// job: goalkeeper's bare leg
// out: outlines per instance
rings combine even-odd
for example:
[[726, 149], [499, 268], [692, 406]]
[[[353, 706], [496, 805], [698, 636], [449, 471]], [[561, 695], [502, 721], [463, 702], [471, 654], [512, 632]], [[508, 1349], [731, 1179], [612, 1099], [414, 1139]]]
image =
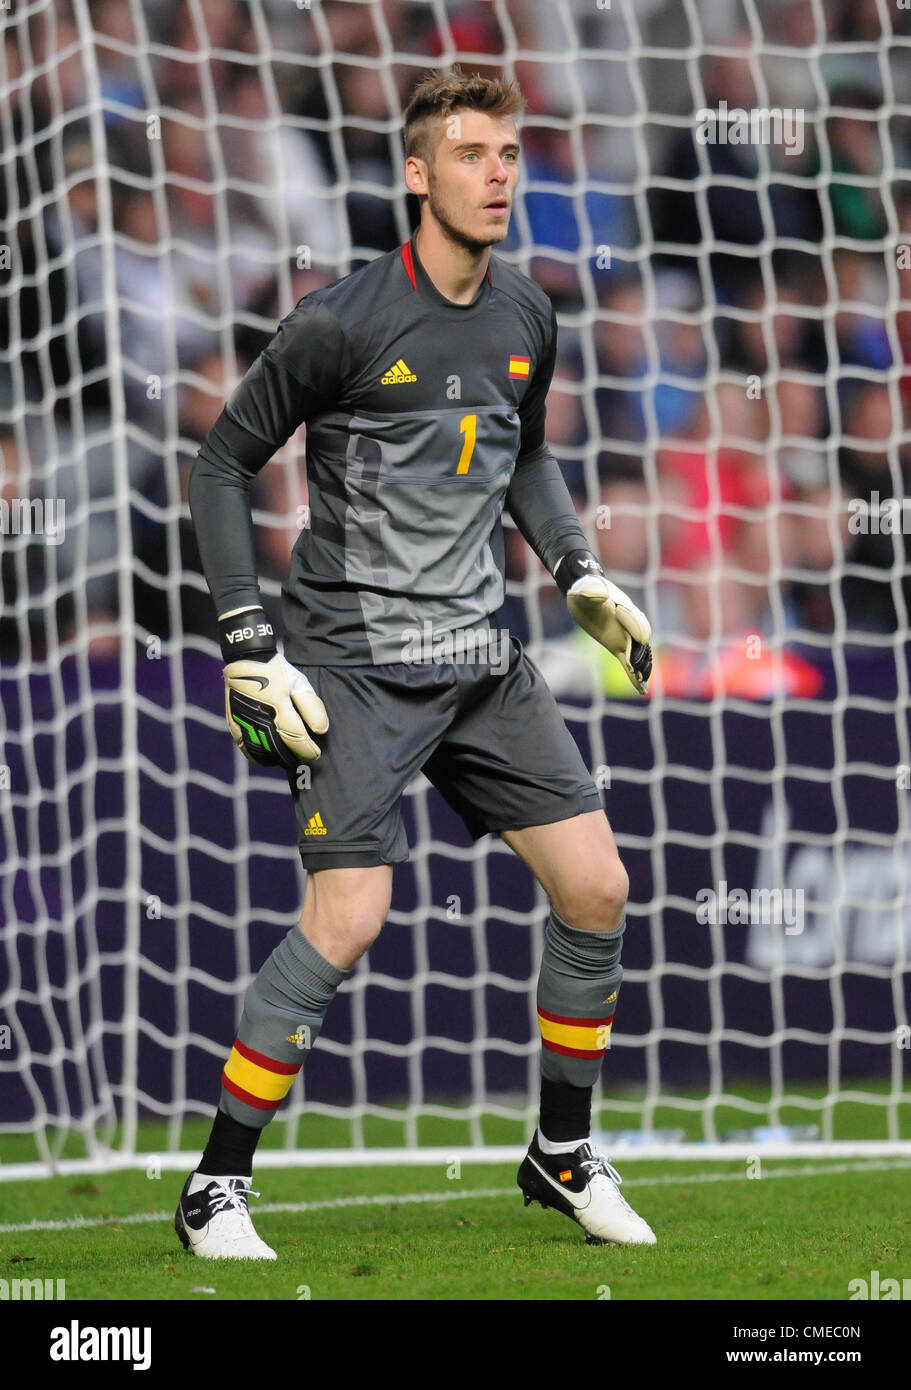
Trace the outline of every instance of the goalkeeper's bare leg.
[[201, 1258], [276, 1259], [276, 1254], [256, 1233], [246, 1205], [252, 1182], [253, 1155], [263, 1129], [275, 1113], [319, 1035], [325, 1013], [339, 985], [379, 933], [387, 917], [391, 900], [392, 866], [383, 865], [310, 871], [300, 921], [274, 950], [247, 991], [238, 1034], [223, 1073], [221, 1097], [208, 1144], [197, 1169], [187, 1179], [175, 1215], [175, 1229], [185, 1247]]
[[559, 1210], [582, 1225], [589, 1243], [655, 1244], [655, 1234], [619, 1194], [620, 1175], [591, 1144], [591, 1096], [609, 1040], [622, 974], [620, 960], [628, 882], [607, 818], [601, 811], [591, 811], [550, 824], [503, 832], [503, 839], [530, 867], [552, 903], [536, 994], [542, 1043], [541, 1121], [517, 1176], [527, 1206], [532, 1200]]

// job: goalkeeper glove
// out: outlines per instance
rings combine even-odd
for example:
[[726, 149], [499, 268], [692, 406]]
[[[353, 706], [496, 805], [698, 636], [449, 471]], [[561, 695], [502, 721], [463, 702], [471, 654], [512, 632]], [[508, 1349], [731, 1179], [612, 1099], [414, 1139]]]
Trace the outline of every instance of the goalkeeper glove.
[[645, 616], [619, 587], [605, 577], [601, 564], [590, 551], [575, 550], [562, 557], [554, 570], [554, 578], [564, 594], [573, 620], [620, 661], [635, 689], [641, 694], [647, 694], [647, 683], [652, 670], [651, 627]]
[[319, 758], [321, 752], [310, 733], [323, 734], [330, 727], [325, 706], [306, 677], [277, 651], [273, 630], [262, 608], [224, 616], [220, 621], [222, 652], [227, 663], [224, 668], [226, 721], [235, 743], [250, 761], [263, 766], [281, 766], [290, 771]]

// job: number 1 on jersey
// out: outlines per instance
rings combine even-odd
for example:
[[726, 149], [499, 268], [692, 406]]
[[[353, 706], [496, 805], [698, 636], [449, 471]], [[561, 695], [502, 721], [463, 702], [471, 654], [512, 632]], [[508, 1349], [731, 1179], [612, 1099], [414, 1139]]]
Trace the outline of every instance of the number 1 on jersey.
[[457, 474], [463, 474], [468, 472], [476, 441], [477, 419], [477, 414], [468, 414], [461, 419], [460, 426], [460, 431], [464, 436], [462, 448], [457, 468]]

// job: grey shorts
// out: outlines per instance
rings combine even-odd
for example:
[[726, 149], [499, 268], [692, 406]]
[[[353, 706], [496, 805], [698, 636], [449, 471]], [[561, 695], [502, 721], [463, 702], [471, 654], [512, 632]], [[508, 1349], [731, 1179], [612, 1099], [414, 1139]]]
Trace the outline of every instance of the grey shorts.
[[512, 638], [502, 673], [490, 663], [401, 663], [373, 666], [300, 666], [326, 705], [330, 724], [327, 734], [315, 737], [322, 750], [319, 760], [288, 775], [294, 801], [302, 862], [307, 870], [401, 862], [410, 856], [401, 810], [404, 790], [421, 770], [463, 820], [471, 836], [555, 822], [587, 811], [603, 810], [601, 796], [543, 678], [516, 638]]

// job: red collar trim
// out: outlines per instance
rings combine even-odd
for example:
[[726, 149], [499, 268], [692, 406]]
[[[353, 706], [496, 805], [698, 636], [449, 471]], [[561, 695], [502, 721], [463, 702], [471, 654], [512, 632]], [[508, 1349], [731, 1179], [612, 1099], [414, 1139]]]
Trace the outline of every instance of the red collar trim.
[[417, 291], [417, 285], [412, 252], [411, 239], [401, 246], [401, 257], [413, 289]]
[[[409, 279], [413, 289], [417, 291], [417, 286], [411, 239], [401, 246], [401, 257]], [[492, 284], [491, 271], [489, 266], [486, 278], [489, 284]]]

